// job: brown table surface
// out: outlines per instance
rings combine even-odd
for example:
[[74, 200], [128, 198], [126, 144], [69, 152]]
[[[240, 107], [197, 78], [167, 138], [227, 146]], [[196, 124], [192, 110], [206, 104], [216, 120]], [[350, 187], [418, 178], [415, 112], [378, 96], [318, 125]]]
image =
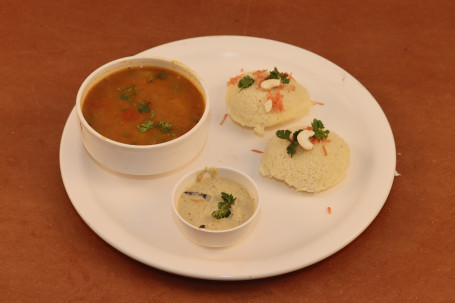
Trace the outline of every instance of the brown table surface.
[[[399, 302], [455, 302], [455, 225], [454, 164], [455, 132], [452, 124], [455, 118], [455, 2], [450, 0], [418, 1], [223, 1], [48, 1], [4, 1], [0, 1], [0, 127], [1, 133], [0, 168], [0, 302], [197, 302], [214, 301], [237, 302]], [[309, 267], [279, 276], [256, 280], [223, 282], [186, 278], [149, 267], [119, 252], [94, 233], [76, 212], [63, 186], [59, 164], [59, 145], [64, 125], [74, 105], [78, 89], [85, 77], [97, 67], [111, 60], [135, 54], [158, 45], [181, 39], [209, 35], [239, 35], [259, 37], [286, 42], [319, 54], [348, 71], [372, 93], [387, 116], [394, 134], [397, 151], [397, 171], [402, 175], [395, 178], [389, 197], [376, 219], [357, 239], [335, 254]]]

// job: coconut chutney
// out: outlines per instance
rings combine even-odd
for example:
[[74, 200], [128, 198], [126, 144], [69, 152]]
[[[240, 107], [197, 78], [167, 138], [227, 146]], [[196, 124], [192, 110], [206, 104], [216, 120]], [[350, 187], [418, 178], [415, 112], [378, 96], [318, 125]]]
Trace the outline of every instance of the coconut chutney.
[[[177, 210], [181, 217], [191, 225], [209, 230], [224, 230], [233, 228], [242, 224], [248, 220], [256, 210], [257, 204], [253, 196], [245, 186], [232, 179], [218, 176], [216, 169], [206, 169], [200, 173], [194, 183], [188, 185], [181, 194], [177, 206]], [[219, 202], [223, 203], [222, 193], [226, 193], [230, 195], [235, 199], [234, 203], [230, 205], [230, 214], [226, 217], [219, 219], [212, 215], [215, 211], [219, 210]]]

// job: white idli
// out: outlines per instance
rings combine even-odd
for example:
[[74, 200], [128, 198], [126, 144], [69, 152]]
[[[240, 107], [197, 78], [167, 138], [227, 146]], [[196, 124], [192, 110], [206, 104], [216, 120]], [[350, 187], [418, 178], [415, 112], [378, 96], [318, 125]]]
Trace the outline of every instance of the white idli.
[[[286, 75], [290, 82], [286, 84], [281, 82], [279, 85], [271, 88], [264, 88], [260, 86], [267, 80], [266, 78], [270, 75], [270, 71], [264, 70], [257, 70], [243, 73], [233, 78], [228, 82], [226, 100], [228, 114], [234, 121], [243, 126], [254, 128], [255, 133], [262, 135], [265, 128], [306, 115], [313, 104], [310, 98], [308, 91], [290, 75], [281, 73], [281, 75]], [[255, 80], [250, 87], [239, 87], [239, 81], [247, 76]], [[269, 83], [274, 81], [268, 81]]]
[[[259, 170], [261, 174], [266, 177], [270, 177], [284, 182], [298, 191], [311, 192], [319, 192], [327, 189], [341, 182], [344, 178], [350, 162], [350, 149], [345, 140], [330, 130], [327, 140], [320, 140], [320, 142], [314, 142], [312, 150], [305, 150], [298, 145], [295, 154], [291, 157], [286, 150], [290, 142], [286, 140], [273, 136], [267, 144], [262, 156]], [[293, 132], [299, 128], [290, 130]], [[306, 130], [306, 127], [301, 128]]]

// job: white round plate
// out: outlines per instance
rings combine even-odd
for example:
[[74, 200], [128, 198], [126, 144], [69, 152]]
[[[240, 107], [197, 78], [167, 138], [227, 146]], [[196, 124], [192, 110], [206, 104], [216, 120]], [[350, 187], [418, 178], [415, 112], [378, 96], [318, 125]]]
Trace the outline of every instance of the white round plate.
[[[189, 277], [218, 280], [244, 280], [274, 276], [306, 267], [335, 253], [355, 239], [372, 221], [385, 203], [393, 182], [396, 159], [393, 135], [386, 117], [372, 95], [352, 76], [331, 62], [309, 51], [284, 43], [258, 38], [234, 36], [210, 36], [183, 40], [161, 45], [140, 54], [177, 59], [195, 70], [207, 84], [212, 98], [212, 109], [208, 141], [202, 151], [191, 164], [170, 173], [156, 176], [138, 177], [117, 174], [100, 167], [88, 156], [81, 142], [79, 126], [74, 108], [68, 119], [62, 135], [60, 150], [60, 167], [65, 188], [76, 210], [91, 229], [112, 246], [134, 259], [161, 270]], [[171, 193], [174, 183], [190, 169], [216, 165], [229, 166], [242, 170], [256, 181], [261, 192], [262, 212], [256, 227], [246, 239], [232, 247], [216, 249], [197, 246], [184, 237], [176, 226], [171, 211]], [[324, 192], [316, 194], [299, 193], [281, 182], [261, 176], [258, 171], [261, 155], [251, 150], [262, 150], [276, 130], [307, 123], [314, 118], [322, 120], [327, 128], [341, 135], [351, 147], [351, 163], [344, 182]], [[266, 131], [263, 137], [256, 136], [251, 129], [243, 128], [228, 119], [220, 125], [226, 112], [225, 99], [227, 81], [242, 70], [271, 69], [275, 67], [284, 72], [291, 72], [294, 78], [308, 88], [311, 98], [325, 104], [313, 106], [309, 116]]]

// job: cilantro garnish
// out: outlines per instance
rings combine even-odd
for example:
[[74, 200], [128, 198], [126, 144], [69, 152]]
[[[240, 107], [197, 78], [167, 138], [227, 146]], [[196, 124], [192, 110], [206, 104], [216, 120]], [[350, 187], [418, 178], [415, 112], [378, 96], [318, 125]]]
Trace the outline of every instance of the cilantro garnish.
[[[296, 153], [296, 149], [299, 144], [297, 140], [297, 137], [300, 132], [304, 130], [300, 129], [293, 133], [289, 130], [280, 130], [276, 131], [276, 135], [278, 138], [286, 140], [290, 142], [287, 148], [287, 153], [292, 157]], [[330, 130], [325, 130], [322, 121], [315, 119], [311, 123], [313, 130], [315, 134], [310, 138], [323, 139], [327, 139]], [[292, 138], [291, 136], [292, 133]]]
[[[151, 120], [147, 120], [142, 123], [143, 124], [137, 125], [138, 130], [143, 133], [147, 132], [150, 128], [157, 127], [161, 131], [164, 133], [167, 133], [173, 136], [177, 135], [176, 134], [172, 128], [172, 124], [168, 122], [162, 121], [159, 122], [155, 124], [155, 122]], [[155, 114], [156, 113], [152, 113], [151, 112], [150, 116], [152, 119]]]
[[161, 70], [156, 74], [156, 78], [163, 80], [165, 80], [167, 78], [168, 74], [166, 71], [162, 70]]
[[148, 131], [149, 129], [153, 128], [154, 124], [154, 122], [150, 120], [146, 120], [146, 121], [141, 124], [142, 125], [137, 125], [137, 129], [138, 128], [140, 132], [144, 133]]
[[145, 101], [140, 101], [138, 106], [137, 109], [140, 113], [147, 113], [151, 111], [149, 104]]
[[280, 73], [276, 67], [275, 66], [273, 71], [270, 71], [269, 76], [265, 79], [280, 79], [281, 83], [285, 84], [289, 84], [290, 80], [288, 77], [289, 75], [286, 73]]
[[117, 91], [121, 93], [119, 97], [123, 100], [129, 100], [136, 95], [137, 91], [137, 90], [136, 86], [132, 86], [130, 87], [123, 87], [117, 88]]
[[156, 126], [164, 133], [171, 133], [172, 131], [172, 124], [168, 122], [160, 121]]
[[230, 211], [231, 205], [235, 203], [236, 198], [233, 197], [232, 194], [228, 194], [222, 191], [221, 196], [224, 202], [219, 202], [218, 205], [218, 210], [212, 212], [212, 216], [218, 219], [224, 218], [228, 217], [231, 213], [231, 209]]
[[302, 130], [301, 128], [293, 133], [291, 137], [291, 133], [292, 133], [290, 130], [278, 130], [276, 131], [276, 135], [278, 138], [286, 140], [290, 142], [288, 146], [287, 147], [287, 152], [291, 157], [296, 153], [296, 149], [298, 145], [297, 137], [298, 135]]
[[318, 139], [327, 139], [329, 132], [329, 130], [324, 130], [324, 125], [321, 120], [314, 119], [311, 125], [315, 133], [314, 137], [315, 137]]
[[242, 89], [240, 90], [247, 88], [253, 84], [255, 80], [248, 75], [247, 75], [240, 79], [240, 80], [238, 84], [238, 87]]

